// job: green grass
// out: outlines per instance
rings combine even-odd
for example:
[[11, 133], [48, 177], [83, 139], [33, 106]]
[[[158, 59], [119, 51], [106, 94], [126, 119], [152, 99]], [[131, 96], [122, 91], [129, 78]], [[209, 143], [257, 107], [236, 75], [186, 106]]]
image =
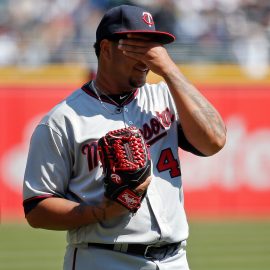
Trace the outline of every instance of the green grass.
[[[191, 270], [270, 270], [270, 221], [247, 221], [223, 222], [212, 221], [196, 222], [190, 222], [190, 238], [188, 242], [188, 257]], [[22, 224], [6, 224], [0, 226], [0, 269], [7, 270], [53, 270], [62, 269], [63, 258], [65, 247], [65, 232], [58, 232], [33, 229], [26, 225]]]
[[270, 270], [270, 221], [246, 221], [230, 222], [194, 222], [190, 224], [190, 238], [188, 244], [188, 257], [191, 269], [194, 270], [250, 270]]
[[0, 270], [51, 270], [62, 269], [63, 258], [65, 247], [65, 232], [60, 232], [41, 230], [33, 229], [26, 225], [11, 224], [7, 225], [0, 225]]

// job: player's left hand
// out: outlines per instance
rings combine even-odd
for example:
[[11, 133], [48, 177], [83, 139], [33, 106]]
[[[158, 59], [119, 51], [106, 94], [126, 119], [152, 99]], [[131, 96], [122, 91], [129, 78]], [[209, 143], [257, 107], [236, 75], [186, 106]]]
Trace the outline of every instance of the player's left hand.
[[138, 34], [128, 34], [128, 38], [119, 40], [118, 48], [122, 51], [124, 55], [144, 64], [153, 72], [159, 75], [164, 77], [168, 73], [172, 66], [176, 66], [173, 61], [168, 54], [167, 50], [159, 43], [153, 41], [148, 37], [143, 36]]
[[110, 131], [98, 140], [98, 150], [103, 169], [105, 196], [110, 199], [115, 201], [122, 205], [134, 213], [140, 208], [142, 200], [145, 197], [147, 188], [150, 183], [149, 177], [151, 174], [151, 163], [149, 149], [140, 130], [133, 126]]

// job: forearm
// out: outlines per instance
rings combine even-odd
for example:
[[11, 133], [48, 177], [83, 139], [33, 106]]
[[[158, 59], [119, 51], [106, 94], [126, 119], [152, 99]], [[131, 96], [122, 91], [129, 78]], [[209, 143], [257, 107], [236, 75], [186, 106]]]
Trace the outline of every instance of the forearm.
[[101, 205], [97, 206], [92, 206], [84, 205], [61, 198], [48, 198], [38, 203], [38, 205], [27, 214], [26, 218], [28, 222], [32, 227], [53, 230], [68, 230], [91, 224], [96, 223], [110, 219], [127, 213], [127, 210], [120, 205], [112, 201], [105, 199]]
[[226, 139], [226, 129], [223, 121], [220, 115], [207, 99], [185, 78], [176, 65], [171, 65], [169, 70], [166, 71], [163, 76], [174, 98], [180, 118], [181, 124], [186, 137], [193, 146], [206, 155], [211, 155], [219, 151], [224, 146]]

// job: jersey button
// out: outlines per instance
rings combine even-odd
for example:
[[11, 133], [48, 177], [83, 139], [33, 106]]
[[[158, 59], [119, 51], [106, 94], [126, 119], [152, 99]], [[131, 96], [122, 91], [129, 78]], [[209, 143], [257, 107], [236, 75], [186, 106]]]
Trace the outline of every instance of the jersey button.
[[128, 108], [126, 107], [124, 107], [124, 111], [127, 112], [128, 112]]
[[127, 122], [131, 125], [134, 123], [131, 121]]

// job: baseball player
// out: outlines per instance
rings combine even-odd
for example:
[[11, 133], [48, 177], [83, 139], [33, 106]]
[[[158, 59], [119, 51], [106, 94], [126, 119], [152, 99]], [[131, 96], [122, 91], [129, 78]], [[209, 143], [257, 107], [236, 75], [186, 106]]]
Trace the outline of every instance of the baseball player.
[[[96, 78], [82, 86], [60, 103], [43, 118], [32, 135], [24, 180], [24, 208], [27, 221], [32, 227], [54, 230], [67, 230], [67, 245], [64, 263], [64, 270], [84, 270], [88, 269], [105, 270], [132, 270], [145, 269], [176, 270], [189, 269], [185, 249], [188, 236], [188, 226], [184, 208], [183, 190], [178, 147], [200, 156], [208, 156], [217, 153], [225, 144], [226, 132], [224, 124], [218, 112], [207, 100], [184, 76], [170, 57], [163, 45], [174, 41], [174, 35], [156, 30], [152, 15], [141, 7], [123, 5], [111, 9], [104, 16], [97, 29], [95, 48], [98, 60], [98, 66]], [[103, 169], [98, 151], [98, 142], [107, 132], [130, 127], [139, 129], [148, 146], [151, 162], [151, 175], [131, 191], [141, 200], [135, 213], [128, 209], [132, 198], [124, 195], [121, 203], [104, 195], [105, 190]], [[146, 84], [146, 76], [150, 70], [163, 77], [163, 81], [157, 84]]]

